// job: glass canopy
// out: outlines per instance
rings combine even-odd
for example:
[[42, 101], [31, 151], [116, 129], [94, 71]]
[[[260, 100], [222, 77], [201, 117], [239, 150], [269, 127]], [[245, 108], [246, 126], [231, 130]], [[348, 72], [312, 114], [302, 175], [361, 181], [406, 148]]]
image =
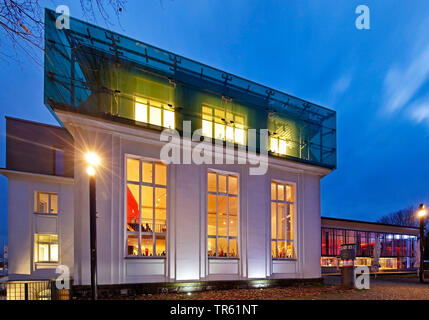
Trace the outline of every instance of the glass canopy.
[[76, 19], [70, 18], [70, 29], [56, 29], [56, 20], [59, 14], [46, 8], [45, 15], [45, 67], [44, 102], [54, 114], [56, 109], [67, 110], [101, 117], [159, 131], [164, 127], [172, 127], [181, 132], [183, 120], [192, 120], [192, 130], [203, 129], [203, 134], [218, 139], [233, 141], [237, 144], [246, 144], [246, 129], [269, 129], [269, 150], [271, 155], [331, 168], [336, 168], [336, 115], [334, 111], [184, 57]]

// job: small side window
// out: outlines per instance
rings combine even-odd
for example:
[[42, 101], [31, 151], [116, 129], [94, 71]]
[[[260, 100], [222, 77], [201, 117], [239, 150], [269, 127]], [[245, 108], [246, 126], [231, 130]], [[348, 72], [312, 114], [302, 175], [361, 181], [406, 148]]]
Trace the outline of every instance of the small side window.
[[58, 214], [58, 194], [54, 193], [40, 192], [36, 192], [35, 195], [34, 213], [49, 214]]
[[34, 262], [47, 262], [54, 263], [58, 262], [59, 258], [59, 254], [58, 235], [54, 234], [35, 234], [34, 251]]

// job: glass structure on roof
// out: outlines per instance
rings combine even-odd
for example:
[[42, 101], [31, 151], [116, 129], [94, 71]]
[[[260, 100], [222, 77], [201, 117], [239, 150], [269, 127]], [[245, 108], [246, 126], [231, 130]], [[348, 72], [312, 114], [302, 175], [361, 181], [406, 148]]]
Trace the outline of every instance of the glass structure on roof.
[[336, 168], [336, 112], [323, 107], [181, 56], [70, 17], [70, 29], [56, 29], [56, 20], [59, 15], [53, 11], [45, 9], [45, 46], [44, 101], [51, 111], [64, 110], [77, 112], [155, 130], [161, 130], [165, 127], [175, 128], [181, 133], [183, 120], [192, 121], [192, 130], [201, 129], [204, 135], [245, 145], [247, 137], [247, 129], [269, 129], [269, 151], [271, 155], [330, 168]]

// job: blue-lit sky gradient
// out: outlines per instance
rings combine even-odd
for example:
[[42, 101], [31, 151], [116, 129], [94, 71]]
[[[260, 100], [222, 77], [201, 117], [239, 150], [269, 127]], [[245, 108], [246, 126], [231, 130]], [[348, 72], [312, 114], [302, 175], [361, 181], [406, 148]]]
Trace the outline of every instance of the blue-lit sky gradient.
[[[429, 203], [429, 13], [429, 0], [330, 1], [310, 0], [259, 1], [183, 0], [129, 0], [121, 16], [121, 27], [116, 23], [111, 29], [131, 37], [330, 108], [337, 110], [337, 131], [338, 169], [322, 180], [322, 215], [334, 217], [374, 221], [386, 213], [423, 202]], [[43, 103], [43, 68], [23, 55], [20, 63], [0, 61], [0, 168], [5, 166], [5, 115], [54, 124], [55, 121]], [[7, 237], [7, 178], [0, 177], [0, 243]], [[370, 30], [359, 30], [355, 28], [356, 6], [364, 4], [370, 8]], [[41, 1], [52, 10], [59, 4], [69, 4], [72, 16], [83, 19], [78, 1]], [[101, 18], [94, 23], [106, 27]]]

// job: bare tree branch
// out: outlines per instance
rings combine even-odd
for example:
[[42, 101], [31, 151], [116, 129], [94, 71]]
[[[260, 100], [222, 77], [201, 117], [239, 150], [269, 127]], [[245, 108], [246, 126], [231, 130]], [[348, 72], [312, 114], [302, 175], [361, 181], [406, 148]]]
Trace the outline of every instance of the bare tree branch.
[[[43, 49], [43, 34], [44, 30], [43, 9], [38, 0], [0, 0], [0, 59], [6, 61], [13, 60], [20, 61], [21, 53], [25, 54], [38, 64], [42, 65], [43, 57], [40, 53]], [[116, 17], [118, 24], [120, 24], [120, 14], [125, 6], [126, 0], [80, 0], [81, 7], [84, 17], [95, 22], [97, 14], [101, 17], [106, 25], [111, 26], [112, 24], [110, 16], [112, 12]], [[9, 52], [11, 47], [14, 55]]]
[[416, 217], [416, 212], [417, 208], [413, 207], [407, 207], [409, 208], [402, 209], [395, 212], [390, 213], [380, 218], [377, 222], [381, 223], [398, 225], [403, 226], [418, 226], [419, 222], [417, 218]]

